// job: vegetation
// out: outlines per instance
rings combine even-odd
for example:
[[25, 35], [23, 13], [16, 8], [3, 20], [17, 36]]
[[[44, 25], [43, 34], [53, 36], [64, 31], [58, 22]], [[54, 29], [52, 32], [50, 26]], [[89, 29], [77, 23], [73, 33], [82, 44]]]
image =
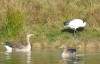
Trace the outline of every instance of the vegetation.
[[[33, 33], [35, 34], [33, 38], [32, 39], [32, 44], [36, 43], [37, 42], [43, 45], [44, 46], [50, 46], [50, 45], [55, 47], [60, 45], [64, 43], [70, 43], [72, 44], [84, 42], [85, 43], [92, 43], [90, 42], [98, 43], [100, 40], [99, 35], [100, 37], [100, 5], [99, 0], [41, 0], [43, 1], [37, 0], [2, 0], [0, 2], [0, 37], [0, 42], [11, 41], [17, 42], [21, 42], [25, 41], [25, 37], [26, 33]], [[85, 18], [88, 22], [87, 26], [85, 27], [84, 31], [80, 32], [80, 34], [76, 40], [71, 33], [66, 31], [68, 30], [63, 27], [63, 22], [67, 20], [74, 19], [74, 18], [78, 18], [82, 19]]]

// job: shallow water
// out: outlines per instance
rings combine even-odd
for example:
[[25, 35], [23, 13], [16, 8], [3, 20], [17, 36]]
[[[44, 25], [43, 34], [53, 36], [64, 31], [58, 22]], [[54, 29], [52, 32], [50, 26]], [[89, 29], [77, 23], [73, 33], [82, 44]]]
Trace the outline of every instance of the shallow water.
[[68, 59], [70, 58], [66, 59], [62, 59], [61, 56], [61, 54], [62, 50], [59, 50], [55, 49], [57, 50], [51, 49], [41, 49], [37, 50], [39, 49], [36, 49], [32, 50], [33, 51], [27, 53], [25, 52], [13, 52], [9, 53], [4, 51], [6, 50], [1, 50], [0, 53], [0, 64], [100, 64], [100, 54], [99, 50], [97, 51], [98, 50], [89, 51], [84, 50], [86, 51], [78, 51], [77, 53], [77, 57], [72, 59], [73, 58]]

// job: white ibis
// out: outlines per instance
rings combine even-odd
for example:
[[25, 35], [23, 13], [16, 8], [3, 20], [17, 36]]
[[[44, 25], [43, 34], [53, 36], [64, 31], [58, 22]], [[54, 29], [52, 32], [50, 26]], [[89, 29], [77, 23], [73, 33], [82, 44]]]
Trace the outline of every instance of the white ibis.
[[64, 27], [68, 27], [74, 30], [74, 34], [75, 38], [76, 36], [75, 32], [79, 32], [75, 29], [82, 27], [85, 27], [87, 21], [84, 19], [85, 20], [78, 19], [74, 19], [69, 21], [64, 22]]
[[63, 59], [68, 58], [76, 57], [76, 49], [74, 48], [69, 48], [65, 45], [63, 45], [60, 47], [58, 48], [63, 48], [64, 49], [61, 55]]
[[13, 43], [9, 42], [1, 43], [4, 44], [5, 48], [6, 48], [7, 52], [12, 52], [12, 50], [17, 51], [22, 51], [29, 52], [31, 50], [31, 46], [29, 38], [31, 38], [29, 37], [35, 34], [27, 34], [26, 37], [26, 46], [25, 46], [21, 44]]

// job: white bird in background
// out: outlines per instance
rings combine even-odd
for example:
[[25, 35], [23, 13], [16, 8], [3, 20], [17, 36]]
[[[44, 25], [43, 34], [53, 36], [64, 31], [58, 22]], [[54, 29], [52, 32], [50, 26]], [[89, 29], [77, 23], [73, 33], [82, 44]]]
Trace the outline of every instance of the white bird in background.
[[7, 51], [8, 52], [12, 52], [12, 50], [17, 51], [19, 51], [30, 52], [31, 48], [31, 46], [29, 38], [33, 35], [35, 34], [27, 34], [26, 37], [26, 46], [25, 46], [21, 44], [14, 43], [8, 42], [2, 43], [5, 47]]
[[74, 19], [69, 21], [64, 22], [64, 27], [68, 27], [74, 30], [74, 34], [75, 38], [76, 36], [75, 32], [78, 32], [76, 29], [80, 27], [82, 27], [86, 26], [86, 22], [88, 22], [84, 19], [85, 20], [78, 19]]

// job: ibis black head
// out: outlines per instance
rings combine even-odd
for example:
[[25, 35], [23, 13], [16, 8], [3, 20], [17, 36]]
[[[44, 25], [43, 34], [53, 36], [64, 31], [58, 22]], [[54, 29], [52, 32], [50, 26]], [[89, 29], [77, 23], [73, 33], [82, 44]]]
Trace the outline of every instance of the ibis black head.
[[69, 22], [67, 20], [65, 23], [64, 21], [64, 26], [70, 25], [69, 24]]

